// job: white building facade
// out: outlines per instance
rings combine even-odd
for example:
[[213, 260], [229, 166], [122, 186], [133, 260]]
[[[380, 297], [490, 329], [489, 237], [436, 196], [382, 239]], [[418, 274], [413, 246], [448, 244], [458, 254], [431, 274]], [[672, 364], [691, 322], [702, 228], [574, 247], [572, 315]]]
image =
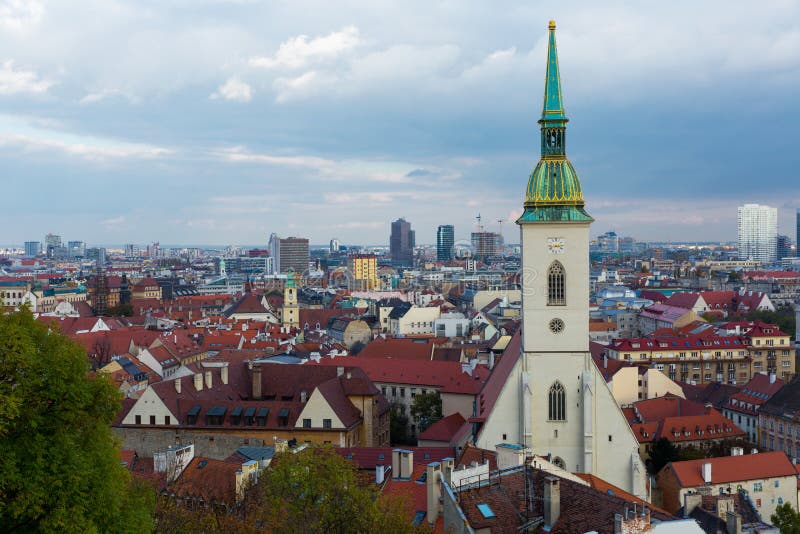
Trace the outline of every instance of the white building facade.
[[738, 244], [739, 258], [743, 260], [751, 259], [769, 264], [777, 262], [777, 208], [756, 204], [746, 204], [738, 208]]

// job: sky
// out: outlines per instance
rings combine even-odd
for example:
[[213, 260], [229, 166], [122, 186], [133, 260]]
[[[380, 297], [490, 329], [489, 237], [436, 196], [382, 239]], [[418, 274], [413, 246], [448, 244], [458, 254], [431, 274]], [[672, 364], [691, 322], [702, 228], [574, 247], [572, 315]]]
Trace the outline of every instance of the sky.
[[417, 232], [417, 243], [433, 243], [438, 224], [455, 224], [457, 240], [469, 237], [479, 212], [487, 229], [502, 230], [508, 243], [520, 241], [515, 219], [521, 212], [528, 175], [537, 162], [548, 21], [555, 18], [565, 106], [568, 117], [567, 152], [581, 178], [594, 235], [610, 230], [642, 240], [735, 240], [736, 206], [751, 201], [779, 207], [779, 231], [793, 234], [795, 210], [800, 206], [800, 103], [800, 3], [794, 1], [548, 2], [379, 1], [117, 0], [59, 2], [0, 0], [0, 245], [42, 239], [48, 231], [91, 244], [145, 243], [263, 245], [271, 232], [308, 237], [316, 245], [337, 237], [343, 244], [387, 244], [390, 221], [403, 215]]

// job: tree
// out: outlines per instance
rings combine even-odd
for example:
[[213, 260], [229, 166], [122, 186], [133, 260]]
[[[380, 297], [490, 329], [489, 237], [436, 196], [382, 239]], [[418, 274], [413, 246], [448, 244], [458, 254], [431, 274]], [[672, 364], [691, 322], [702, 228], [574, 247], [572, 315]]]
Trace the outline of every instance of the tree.
[[393, 444], [409, 444], [408, 427], [408, 416], [405, 415], [404, 410], [404, 405], [400, 403], [391, 403], [390, 410], [390, 442]]
[[379, 496], [377, 488], [372, 482], [362, 483], [354, 466], [329, 447], [319, 447], [295, 454], [287, 452], [276, 458], [262, 476], [260, 481], [250, 491], [263, 505], [255, 513], [255, 519], [270, 532], [311, 534], [333, 532], [373, 533], [405, 533], [414, 532], [408, 507], [403, 501], [386, 496]]
[[653, 443], [650, 453], [650, 463], [649, 465], [651, 474], [655, 475], [665, 466], [669, 463], [679, 459], [679, 450], [667, 439], [663, 437]]
[[84, 349], [67, 338], [35, 320], [28, 309], [13, 313], [0, 313], [0, 532], [146, 532], [152, 530], [153, 491], [134, 481], [120, 461], [119, 449], [111, 433], [111, 422], [120, 409], [120, 396], [114, 385], [103, 376], [90, 376]]
[[800, 514], [792, 508], [791, 504], [787, 502], [778, 506], [775, 513], [771, 515], [771, 521], [774, 526], [778, 527], [781, 534], [800, 534]]
[[134, 309], [131, 303], [121, 303], [108, 309], [107, 314], [111, 317], [129, 317], [134, 315]]
[[439, 392], [427, 392], [429, 393], [417, 394], [414, 398], [410, 410], [411, 415], [415, 418], [418, 423], [419, 432], [423, 432], [434, 423], [442, 418], [442, 401]]

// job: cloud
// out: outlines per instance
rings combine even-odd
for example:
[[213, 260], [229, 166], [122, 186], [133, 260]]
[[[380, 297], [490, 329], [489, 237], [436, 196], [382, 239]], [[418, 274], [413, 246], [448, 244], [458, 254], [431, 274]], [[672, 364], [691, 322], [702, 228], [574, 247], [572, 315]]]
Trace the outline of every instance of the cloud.
[[12, 147], [31, 152], [40, 151], [57, 151], [88, 160], [99, 161], [113, 159], [151, 159], [160, 158], [173, 152], [171, 150], [160, 147], [132, 143], [118, 142], [104, 139], [72, 136], [66, 135], [47, 137], [43, 135], [37, 136], [0, 132], [0, 147]]
[[293, 99], [301, 98], [312, 94], [323, 86], [325, 82], [316, 71], [309, 71], [297, 77], [292, 78], [280, 77], [275, 80], [274, 85], [277, 92], [276, 102], [281, 103], [285, 103]]
[[331, 33], [325, 36], [311, 39], [306, 35], [299, 35], [289, 39], [281, 44], [278, 50], [274, 55], [269, 57], [263, 56], [251, 58], [248, 63], [253, 67], [271, 69], [275, 68], [298, 69], [306, 67], [310, 63], [317, 61], [335, 59], [360, 44], [359, 31], [355, 26], [347, 26], [340, 31]]
[[25, 94], [38, 94], [45, 93], [54, 83], [48, 80], [41, 79], [37, 73], [33, 71], [15, 69], [13, 60], [8, 60], [0, 64], [0, 95]]
[[22, 31], [31, 26], [37, 24], [40, 20], [44, 11], [42, 3], [36, 0], [0, 0], [0, 28], [4, 28], [12, 31]]
[[140, 100], [135, 96], [118, 89], [103, 89], [103, 90], [88, 93], [80, 99], [79, 103], [82, 105], [94, 104], [106, 100], [116, 98], [121, 98], [125, 99], [130, 103], [138, 103]]
[[214, 99], [221, 99], [242, 102], [251, 102], [253, 91], [250, 85], [236, 78], [231, 78], [219, 87], [217, 91], [211, 94], [209, 98]]

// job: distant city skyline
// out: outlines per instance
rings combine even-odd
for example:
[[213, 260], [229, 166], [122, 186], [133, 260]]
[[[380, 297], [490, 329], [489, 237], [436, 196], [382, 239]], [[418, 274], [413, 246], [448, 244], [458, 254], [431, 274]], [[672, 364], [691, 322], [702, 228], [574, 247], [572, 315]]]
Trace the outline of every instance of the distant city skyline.
[[[525, 2], [460, 8], [413, 1], [369, 10], [320, 2], [301, 5], [218, 1], [172, 4], [156, 11], [131, 0], [111, 4], [14, 2], [0, 12], [0, 160], [5, 198], [18, 199], [0, 209], [0, 241], [21, 244], [51, 231], [91, 244], [137, 242], [264, 243], [270, 233], [307, 236], [312, 242], [386, 242], [392, 220], [404, 215], [418, 231], [417, 242], [434, 243], [437, 226], [452, 223], [465, 239], [479, 211], [489, 221], [502, 220], [505, 242], [518, 241], [518, 200], [538, 156], [538, 111], [544, 76], [542, 21], [557, 18], [563, 42], [561, 54], [572, 160], [581, 173], [586, 201], [595, 222], [593, 233], [611, 230], [643, 240], [735, 240], [737, 205], [755, 202], [779, 207], [779, 233], [794, 236], [794, 213], [800, 205], [800, 180], [794, 179], [800, 158], [793, 146], [800, 112], [795, 96], [800, 85], [800, 49], [795, 35], [800, 6], [793, 3], [740, 5], [733, 9], [725, 2], [636, 5], [620, 2], [535, 5]], [[753, 158], [754, 135], [769, 123], [770, 158]], [[85, 20], [86, 24], [64, 25], [63, 20]]]

